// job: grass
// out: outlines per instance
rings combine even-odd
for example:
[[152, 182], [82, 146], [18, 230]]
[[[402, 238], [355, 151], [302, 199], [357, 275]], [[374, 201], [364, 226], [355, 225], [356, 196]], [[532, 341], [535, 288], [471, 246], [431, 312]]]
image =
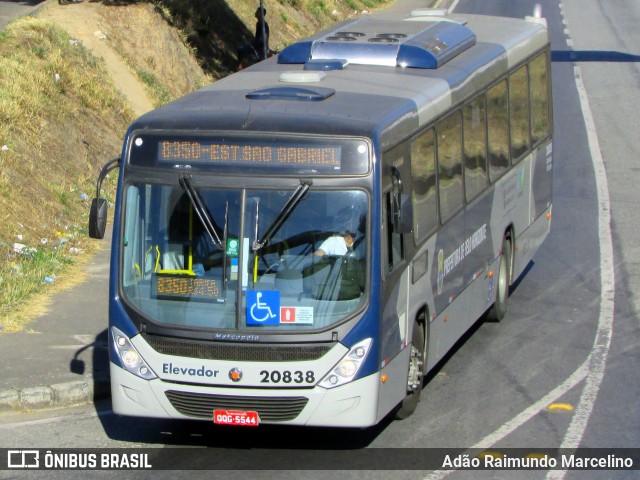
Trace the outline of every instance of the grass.
[[[160, 81], [157, 76], [147, 69], [141, 67], [134, 61], [122, 50], [116, 49], [120, 55], [132, 70], [134, 71], [138, 78], [144, 85], [155, 107], [158, 107], [167, 103], [173, 99], [172, 95]], [[154, 62], [153, 58], [148, 58], [147, 63], [153, 64]]]
[[[71, 263], [71, 260], [63, 249], [49, 249], [39, 248], [32, 252], [18, 254], [14, 257], [14, 261], [5, 263], [0, 271], [0, 284], [2, 288], [0, 292], [0, 304], [3, 310], [3, 316], [13, 309], [20, 307], [25, 298], [41, 290], [41, 285], [48, 283], [53, 283], [65, 266]], [[7, 322], [2, 324], [6, 327], [14, 326], [8, 317]]]
[[211, 76], [205, 74], [195, 58], [194, 48], [188, 45], [186, 35], [179, 31], [168, 27], [167, 22], [173, 22], [173, 14], [169, 8], [158, 2], [155, 6], [145, 3], [128, 5], [125, 9], [101, 6], [98, 10], [100, 14], [100, 20], [110, 46], [133, 72], [144, 86], [154, 106], [158, 107], [212, 81]]
[[100, 62], [80, 45], [73, 43], [67, 33], [44, 21], [31, 18], [23, 18], [11, 23], [0, 36], [0, 147], [7, 146], [0, 151], [0, 327], [4, 330], [19, 330], [29, 318], [24, 308], [32, 296], [52, 286], [45, 278], [56, 283], [61, 275], [78, 258], [78, 252], [90, 252], [93, 248], [86, 236], [86, 226], [90, 198], [97, 172], [106, 159], [119, 153], [124, 132], [132, 117], [131, 109], [114, 87]]
[[172, 100], [171, 94], [167, 90], [151, 72], [141, 68], [135, 68], [136, 73], [141, 80], [147, 87], [153, 99], [155, 107], [160, 106]]
[[[40, 313], [48, 295], [82, 276], [81, 265], [98, 245], [87, 238], [86, 227], [90, 202], [99, 169], [106, 161], [119, 155], [125, 131], [134, 116], [132, 109], [107, 75], [103, 60], [95, 57], [65, 32], [47, 21], [26, 17], [9, 24], [0, 34], [0, 331], [21, 330], [35, 314]], [[244, 0], [163, 0], [117, 7], [105, 5], [104, 28], [113, 47], [130, 63], [159, 105], [229, 73], [235, 63], [235, 50], [253, 33], [255, 4]], [[268, 5], [273, 47], [279, 50], [302, 36], [307, 35], [365, 9], [384, 5], [388, 0], [279, 0]], [[103, 194], [113, 203], [116, 180], [113, 176], [103, 184]], [[188, 43], [188, 54], [174, 46]], [[228, 9], [222, 16], [221, 5]], [[162, 37], [151, 36], [161, 31]]]

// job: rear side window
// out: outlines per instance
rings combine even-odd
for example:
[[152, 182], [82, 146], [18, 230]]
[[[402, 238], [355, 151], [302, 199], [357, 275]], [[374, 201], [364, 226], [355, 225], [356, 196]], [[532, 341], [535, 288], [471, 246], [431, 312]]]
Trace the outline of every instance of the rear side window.
[[493, 182], [502, 176], [507, 170], [509, 166], [509, 127], [508, 108], [507, 81], [503, 80], [491, 88], [487, 93], [488, 141], [488, 152], [490, 179]]
[[461, 117], [460, 112], [456, 112], [438, 123], [436, 127], [438, 138], [438, 189], [439, 193], [441, 221], [444, 223], [463, 207], [462, 159]]
[[466, 199], [468, 202], [472, 200], [484, 190], [488, 185], [487, 159], [486, 152], [486, 103], [485, 96], [483, 95], [473, 100], [463, 108], [464, 150], [464, 167]]
[[434, 231], [438, 224], [437, 208], [435, 154], [435, 137], [433, 129], [429, 129], [413, 139], [411, 146], [411, 160], [412, 194], [414, 221], [414, 236], [417, 241]]
[[550, 132], [549, 112], [548, 69], [547, 55], [545, 53], [540, 55], [531, 62], [529, 70], [531, 105], [531, 130], [532, 140], [534, 143], [546, 137]]
[[511, 158], [514, 163], [520, 160], [529, 149], [530, 144], [529, 135], [529, 102], [528, 75], [527, 66], [525, 65], [510, 75], [509, 84], [510, 129], [511, 145]]

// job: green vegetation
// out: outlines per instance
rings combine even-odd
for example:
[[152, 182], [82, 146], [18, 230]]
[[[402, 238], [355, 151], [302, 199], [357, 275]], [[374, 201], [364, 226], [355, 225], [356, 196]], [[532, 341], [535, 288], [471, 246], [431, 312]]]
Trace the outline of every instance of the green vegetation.
[[57, 277], [62, 271], [64, 267], [72, 262], [67, 249], [59, 243], [58, 247], [50, 249], [40, 247], [33, 250], [27, 249], [16, 256], [14, 261], [4, 263], [0, 269], [0, 281], [3, 325], [10, 328], [18, 326], [15, 318], [9, 318], [9, 312], [14, 312], [28, 296], [39, 291], [46, 283], [54, 283]]
[[15, 311], [29, 295], [40, 290], [69, 264], [78, 253], [89, 248], [85, 231], [88, 202], [99, 167], [105, 159], [118, 154], [126, 125], [134, 118], [130, 108], [114, 88], [100, 61], [71, 39], [67, 33], [46, 22], [25, 17], [9, 25], [0, 37], [0, 176], [0, 325], [8, 330], [18, 328], [20, 321]]
[[[78, 41], [52, 23], [29, 17], [14, 21], [0, 33], [0, 331], [20, 330], [35, 312], [27, 301], [39, 292], [47, 292], [63, 283], [77, 259], [85, 259], [97, 245], [87, 239], [86, 228], [89, 208], [99, 170], [106, 161], [119, 155], [126, 129], [135, 116], [130, 106], [109, 77], [103, 60], [95, 57]], [[236, 49], [251, 39], [255, 25], [254, 11], [259, 2], [243, 0], [180, 0], [116, 1], [104, 0], [100, 6], [101, 26], [109, 43], [147, 87], [155, 105], [161, 105], [231, 72], [235, 64]], [[280, 50], [297, 39], [368, 9], [383, 5], [390, 0], [271, 0], [267, 3], [272, 49]], [[113, 175], [103, 183], [103, 194], [113, 203], [116, 179]]]

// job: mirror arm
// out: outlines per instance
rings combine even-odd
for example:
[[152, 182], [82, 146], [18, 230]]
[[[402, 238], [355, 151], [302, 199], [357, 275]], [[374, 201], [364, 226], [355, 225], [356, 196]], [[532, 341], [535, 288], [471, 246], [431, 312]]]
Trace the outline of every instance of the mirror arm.
[[91, 204], [89, 219], [89, 237], [97, 239], [102, 239], [104, 236], [106, 226], [107, 206], [107, 200], [100, 197], [102, 183], [107, 174], [120, 166], [120, 158], [116, 158], [109, 161], [102, 167], [96, 183], [96, 195]]
[[109, 173], [120, 166], [120, 156], [107, 162], [102, 168], [98, 177], [96, 184], [96, 193], [95, 197], [98, 198], [100, 197], [100, 193], [103, 180], [107, 175]]

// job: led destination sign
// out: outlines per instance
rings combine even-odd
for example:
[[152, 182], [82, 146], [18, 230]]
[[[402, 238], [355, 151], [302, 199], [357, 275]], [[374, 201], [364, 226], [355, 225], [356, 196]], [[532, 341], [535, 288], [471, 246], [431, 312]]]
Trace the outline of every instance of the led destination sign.
[[208, 278], [180, 275], [160, 274], [155, 274], [152, 276], [151, 289], [152, 298], [186, 300], [184, 299], [207, 301], [221, 301], [221, 290], [217, 280]]
[[291, 136], [239, 135], [201, 134], [197, 135], [155, 132], [145, 132], [133, 137], [129, 152], [129, 164], [133, 166], [160, 168], [189, 168], [203, 170], [211, 170], [233, 174], [297, 174], [301, 172], [316, 173], [322, 175], [347, 174], [367, 174], [370, 170], [369, 145], [361, 139], [323, 136]]
[[340, 147], [324, 146], [264, 145], [229, 143], [215, 143], [196, 141], [161, 141], [159, 151], [159, 158], [160, 162], [183, 163], [210, 163], [243, 164], [259, 164], [313, 166], [321, 168], [340, 168]]

